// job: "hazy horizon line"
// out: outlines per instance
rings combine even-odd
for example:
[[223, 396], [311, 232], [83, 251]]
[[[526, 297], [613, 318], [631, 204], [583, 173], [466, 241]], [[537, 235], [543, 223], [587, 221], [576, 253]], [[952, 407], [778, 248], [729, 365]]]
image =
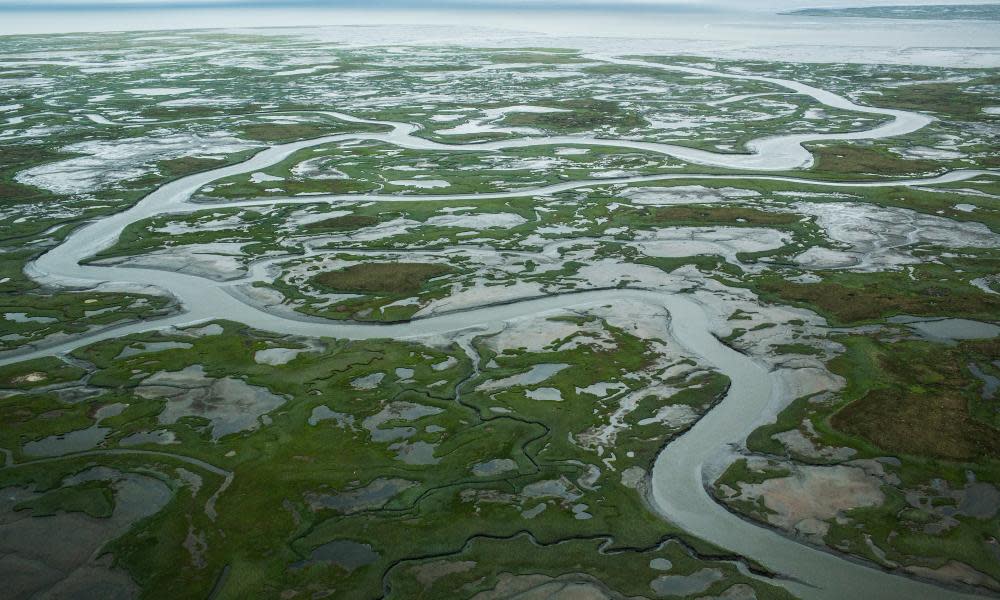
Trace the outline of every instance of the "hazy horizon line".
[[454, 9], [505, 8], [509, 9], [564, 8], [584, 9], [599, 8], [641, 8], [699, 12], [724, 7], [724, 2], [640, 0], [473, 0], [267, 0], [54, 0], [50, 2], [42, 2], [26, 0], [0, 0], [0, 9], [43, 10], [120, 9], [204, 8], [245, 6], [259, 8], [271, 7], [275, 8], [301, 6], [310, 6], [334, 8], [344, 7], [373, 9], [384, 8], [396, 8], [421, 9], [439, 7]]

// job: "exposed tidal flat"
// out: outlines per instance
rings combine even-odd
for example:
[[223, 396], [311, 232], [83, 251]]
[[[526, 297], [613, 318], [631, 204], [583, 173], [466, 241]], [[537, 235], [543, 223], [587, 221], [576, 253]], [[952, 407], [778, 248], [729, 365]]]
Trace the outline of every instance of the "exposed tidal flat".
[[[605, 597], [842, 598], [960, 597], [1000, 591], [996, 426], [999, 208], [996, 163], [996, 72], [984, 69], [804, 64], [602, 54], [553, 48], [478, 49], [444, 46], [347, 48], [294, 36], [191, 32], [111, 36], [121, 49], [87, 36], [55, 39], [43, 59], [30, 38], [9, 38], [0, 61], [3, 102], [6, 322], [13, 330], [0, 369], [2, 527], [11, 535], [1, 568], [17, 597], [113, 590], [118, 596], [170, 597], [507, 597], [523, 594]], [[53, 551], [45, 533], [75, 526], [81, 539]], [[163, 55], [137, 62], [128, 59], [142, 44], [164, 45]]]

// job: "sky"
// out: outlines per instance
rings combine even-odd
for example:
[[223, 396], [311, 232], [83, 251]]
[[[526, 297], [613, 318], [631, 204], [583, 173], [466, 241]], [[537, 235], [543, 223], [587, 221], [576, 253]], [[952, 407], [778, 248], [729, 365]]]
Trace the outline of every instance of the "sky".
[[310, 5], [327, 7], [347, 6], [373, 8], [386, 7], [419, 9], [438, 7], [447, 5], [468, 8], [479, 6], [521, 8], [530, 7], [547, 8], [555, 6], [562, 7], [619, 7], [626, 6], [672, 8], [702, 8], [716, 6], [770, 9], [786, 9], [802, 7], [854, 6], [934, 4], [993, 4], [998, 0], [0, 0], [0, 7], [32, 9], [49, 8], [131, 7], [226, 6], [236, 5], [273, 7]]
[[[465, 13], [491, 10], [496, 12], [571, 10], [579, 12], [631, 13], [642, 12], [657, 12], [667, 14], [724, 12], [775, 13], [799, 8], [920, 4], [1000, 4], [1000, 0], [0, 0], [0, 12], [10, 15], [19, 12], [40, 13], [54, 11], [82, 13], [86, 11], [101, 12], [172, 10], [253, 10], [268, 11], [349, 10], [375, 12], [380, 11], [460, 11]], [[4, 29], [0, 22], [0, 33]]]

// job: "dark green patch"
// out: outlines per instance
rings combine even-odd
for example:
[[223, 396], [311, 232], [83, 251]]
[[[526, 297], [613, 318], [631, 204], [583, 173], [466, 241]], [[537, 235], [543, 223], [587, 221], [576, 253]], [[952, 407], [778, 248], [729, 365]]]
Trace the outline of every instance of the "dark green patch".
[[370, 226], [375, 225], [380, 221], [377, 217], [369, 215], [361, 215], [354, 214], [330, 218], [306, 224], [302, 228], [309, 231], [348, 231]]
[[114, 494], [105, 482], [93, 481], [78, 485], [59, 488], [47, 492], [35, 498], [18, 503], [14, 507], [14, 511], [31, 511], [33, 517], [51, 516], [60, 513], [68, 513], [79, 512], [94, 518], [107, 518], [112, 515], [114, 508]]
[[429, 279], [450, 273], [454, 270], [444, 265], [422, 263], [365, 263], [355, 265], [336, 271], [326, 272], [316, 276], [313, 281], [323, 287], [333, 290], [347, 292], [382, 293], [404, 294], [418, 292]]

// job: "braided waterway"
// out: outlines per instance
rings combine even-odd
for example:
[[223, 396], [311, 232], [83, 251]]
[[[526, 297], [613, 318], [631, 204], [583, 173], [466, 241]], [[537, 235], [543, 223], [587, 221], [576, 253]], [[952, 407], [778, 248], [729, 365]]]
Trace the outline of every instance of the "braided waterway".
[[[886, 122], [868, 131], [770, 136], [749, 142], [746, 154], [725, 154], [668, 144], [578, 136], [536, 137], [470, 144], [445, 144], [417, 137], [415, 125], [366, 120], [335, 112], [321, 113], [344, 121], [388, 125], [390, 132], [340, 134], [270, 147], [241, 163], [185, 177], [160, 187], [129, 209], [82, 226], [27, 267], [29, 276], [49, 286], [94, 287], [106, 283], [164, 290], [176, 298], [184, 310], [169, 317], [100, 330], [54, 345], [5, 355], [0, 364], [66, 352], [94, 342], [140, 332], [225, 318], [275, 333], [353, 339], [382, 338], [404, 339], [499, 327], [505, 321], [626, 300], [641, 301], [668, 311], [671, 331], [678, 343], [732, 380], [727, 396], [692, 428], [666, 446], [657, 459], [652, 473], [651, 500], [663, 517], [696, 536], [735, 553], [739, 553], [788, 578], [783, 584], [800, 597], [831, 600], [849, 597], [899, 599], [968, 597], [963, 593], [897, 575], [801, 543], [739, 517], [714, 501], [706, 491], [705, 466], [715, 471], [727, 460], [730, 446], [741, 444], [761, 418], [771, 418], [786, 393], [782, 379], [759, 361], [728, 348], [715, 339], [711, 317], [692, 296], [633, 289], [611, 289], [559, 294], [431, 316], [404, 323], [368, 324], [275, 314], [244, 301], [233, 287], [249, 280], [221, 282], [165, 270], [79, 264], [115, 243], [126, 226], [154, 216], [189, 212], [219, 205], [194, 204], [190, 199], [200, 187], [225, 177], [262, 170], [303, 149], [347, 140], [378, 140], [409, 149], [462, 152], [491, 152], [511, 148], [559, 144], [594, 145], [639, 149], [671, 156], [694, 164], [738, 170], [785, 171], [811, 166], [812, 157], [802, 143], [841, 140], [872, 139], [908, 134], [927, 125], [932, 119], [921, 114], [858, 105], [836, 94], [793, 81], [640, 61], [591, 56], [594, 60], [708, 76], [755, 80], [779, 85], [795, 93], [807, 95], [829, 107], [889, 117]], [[511, 192], [445, 195], [356, 195], [250, 200], [221, 206], [244, 206], [353, 201], [468, 201], [549, 195], [588, 185], [626, 184], [673, 179], [764, 179], [825, 186], [907, 186], [954, 182], [997, 172], [962, 170], [921, 179], [828, 183], [786, 176], [669, 174], [571, 182]], [[263, 277], [263, 269], [254, 269], [248, 277]]]

